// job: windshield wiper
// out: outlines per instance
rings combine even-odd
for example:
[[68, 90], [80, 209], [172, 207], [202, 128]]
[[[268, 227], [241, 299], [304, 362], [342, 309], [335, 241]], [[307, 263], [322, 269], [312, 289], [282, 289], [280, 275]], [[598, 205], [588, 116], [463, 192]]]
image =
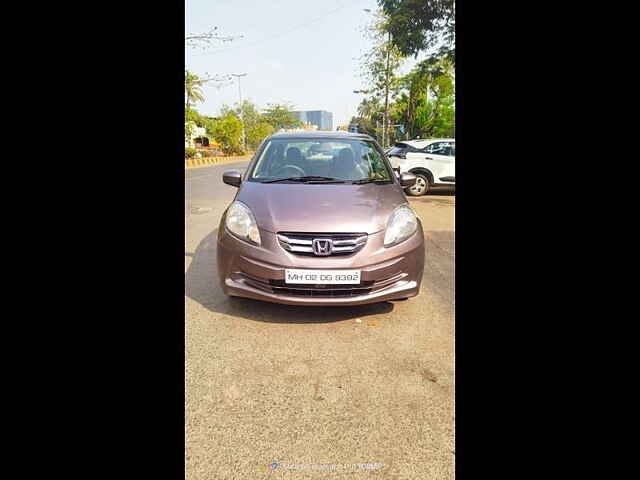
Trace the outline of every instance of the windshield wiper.
[[273, 183], [283, 181], [296, 181], [306, 183], [306, 182], [315, 181], [329, 182], [344, 183], [345, 181], [344, 179], [334, 178], [335, 177], [315, 176], [298, 176], [296, 177], [288, 177], [262, 181], [261, 183]]
[[384, 183], [391, 182], [391, 180], [390, 179], [376, 178], [366, 178], [364, 179], [356, 180], [350, 183], [354, 184], [358, 184], [377, 183]]

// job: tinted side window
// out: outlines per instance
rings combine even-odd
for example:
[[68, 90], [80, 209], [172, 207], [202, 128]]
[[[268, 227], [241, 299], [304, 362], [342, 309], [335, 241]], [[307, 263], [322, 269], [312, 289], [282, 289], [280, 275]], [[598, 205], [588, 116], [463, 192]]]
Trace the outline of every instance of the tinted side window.
[[431, 144], [424, 148], [423, 151], [427, 153], [435, 153], [440, 149], [439, 144], [440, 146], [440, 142], [436, 142], [436, 143]]
[[436, 142], [426, 147], [424, 151], [431, 154], [451, 156], [455, 155], [454, 150], [454, 142]]
[[387, 156], [397, 155], [401, 155], [405, 153], [406, 152], [406, 148], [397, 146], [395, 147], [393, 147], [389, 152], [388, 150]]
[[412, 152], [422, 152], [423, 150], [410, 145], [405, 143], [396, 143], [392, 150], [388, 153], [391, 154], [403, 153]]

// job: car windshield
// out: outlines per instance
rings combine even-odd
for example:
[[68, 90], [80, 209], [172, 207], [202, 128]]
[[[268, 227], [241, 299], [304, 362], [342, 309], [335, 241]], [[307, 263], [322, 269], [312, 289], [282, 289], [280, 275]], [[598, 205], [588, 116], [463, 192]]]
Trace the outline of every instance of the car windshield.
[[392, 181], [392, 176], [376, 146], [371, 141], [351, 139], [318, 139], [291, 138], [287, 139], [271, 139], [264, 147], [249, 176], [249, 181], [268, 182], [289, 181], [330, 182], [339, 183], [357, 181]]

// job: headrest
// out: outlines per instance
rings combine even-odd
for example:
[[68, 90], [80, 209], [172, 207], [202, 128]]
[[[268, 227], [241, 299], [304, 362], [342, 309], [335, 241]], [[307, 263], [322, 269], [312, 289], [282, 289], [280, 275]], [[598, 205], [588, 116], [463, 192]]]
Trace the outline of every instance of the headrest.
[[302, 161], [302, 154], [300, 149], [296, 147], [291, 147], [287, 150], [286, 157], [287, 163], [295, 162], [299, 162]]
[[339, 151], [338, 157], [338, 161], [341, 163], [349, 163], [353, 164], [355, 160], [355, 158], [353, 152], [351, 148], [344, 148]]

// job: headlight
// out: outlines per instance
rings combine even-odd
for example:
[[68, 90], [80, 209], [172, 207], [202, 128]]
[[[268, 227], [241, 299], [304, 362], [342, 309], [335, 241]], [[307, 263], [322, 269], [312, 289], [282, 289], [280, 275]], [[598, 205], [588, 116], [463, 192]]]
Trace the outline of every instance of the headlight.
[[241, 239], [257, 245], [261, 243], [257, 224], [253, 215], [249, 208], [241, 202], [236, 201], [228, 208], [226, 219], [226, 226], [231, 233]]
[[388, 222], [384, 240], [384, 246], [387, 247], [398, 244], [407, 239], [416, 232], [418, 225], [417, 218], [412, 208], [407, 205], [401, 205], [394, 210], [390, 217]]

